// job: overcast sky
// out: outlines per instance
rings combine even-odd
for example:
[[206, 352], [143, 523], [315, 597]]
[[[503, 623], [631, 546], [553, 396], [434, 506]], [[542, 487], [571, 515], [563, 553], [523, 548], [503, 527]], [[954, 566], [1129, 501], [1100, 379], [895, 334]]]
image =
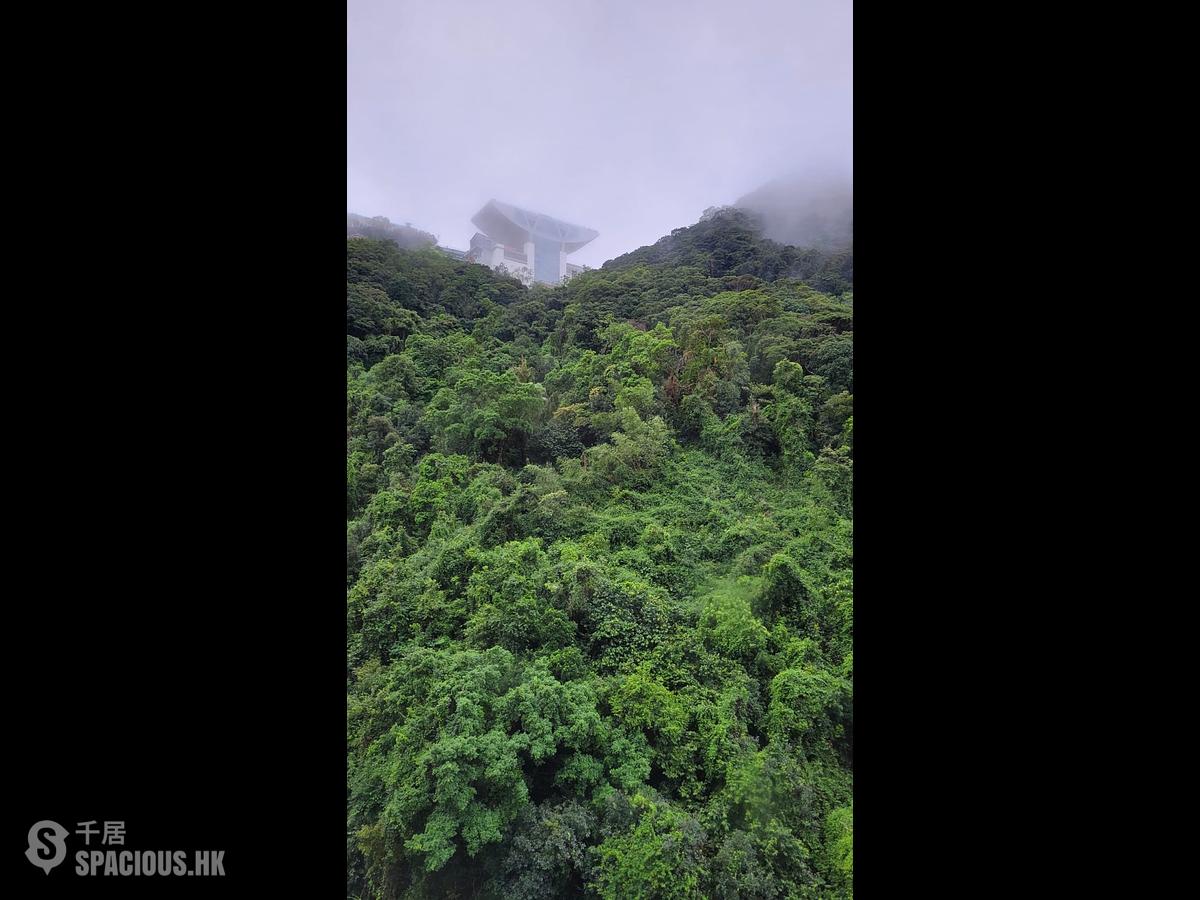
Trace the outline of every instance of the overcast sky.
[[592, 267], [696, 221], [707, 206], [730, 203], [774, 177], [818, 165], [849, 170], [852, 144], [852, 3], [848, 0], [494, 0], [348, 0], [348, 211], [410, 223], [437, 235], [442, 244], [466, 250], [475, 228], [469, 219], [490, 197], [598, 230], [599, 237], [569, 259]]

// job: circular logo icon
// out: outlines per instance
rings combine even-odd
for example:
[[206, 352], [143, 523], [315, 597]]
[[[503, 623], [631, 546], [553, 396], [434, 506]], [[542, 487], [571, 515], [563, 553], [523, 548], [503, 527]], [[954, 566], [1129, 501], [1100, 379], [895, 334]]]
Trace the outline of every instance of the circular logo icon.
[[62, 862], [66, 854], [65, 838], [68, 834], [67, 830], [52, 820], [42, 820], [32, 826], [28, 835], [29, 847], [25, 854], [32, 864], [44, 870], [48, 876], [50, 870]]

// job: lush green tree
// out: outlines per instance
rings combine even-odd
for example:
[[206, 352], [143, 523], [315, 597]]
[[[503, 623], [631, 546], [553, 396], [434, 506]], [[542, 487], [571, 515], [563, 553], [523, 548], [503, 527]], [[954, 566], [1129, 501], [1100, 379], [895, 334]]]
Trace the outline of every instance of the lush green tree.
[[605, 900], [687, 900], [703, 898], [707, 845], [705, 833], [695, 820], [667, 804], [657, 804], [639, 793], [633, 797], [633, 804], [642, 814], [632, 831], [608, 838], [597, 849], [599, 872], [595, 885], [598, 895]]
[[852, 900], [853, 894], [853, 805], [846, 807], [840, 807], [829, 812], [826, 818], [826, 841], [827, 853], [834, 883], [844, 888], [847, 896]]
[[541, 385], [520, 381], [514, 372], [461, 371], [454, 374], [450, 383], [435, 394], [427, 406], [422, 421], [433, 435], [433, 444], [445, 451], [468, 453], [489, 460], [516, 458], [523, 464], [526, 460], [530, 435], [537, 429], [546, 411], [545, 391]]

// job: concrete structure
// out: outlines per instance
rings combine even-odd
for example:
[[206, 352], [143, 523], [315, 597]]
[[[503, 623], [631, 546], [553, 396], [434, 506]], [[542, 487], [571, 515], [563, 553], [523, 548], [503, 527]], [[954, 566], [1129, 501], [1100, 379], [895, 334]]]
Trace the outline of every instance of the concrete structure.
[[491, 200], [471, 220], [481, 230], [473, 236], [467, 258], [497, 270], [504, 269], [527, 285], [535, 282], [557, 284], [581, 271], [583, 267], [567, 263], [567, 256], [585, 245], [599, 235], [595, 230], [563, 222], [548, 216]]

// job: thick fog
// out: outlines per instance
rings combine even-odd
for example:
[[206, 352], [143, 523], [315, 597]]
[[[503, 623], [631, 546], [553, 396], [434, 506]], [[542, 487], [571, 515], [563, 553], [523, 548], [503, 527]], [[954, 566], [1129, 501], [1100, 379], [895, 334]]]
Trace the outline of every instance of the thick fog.
[[[437, 236], [441, 244], [465, 250], [474, 231], [470, 217], [491, 197], [594, 229], [600, 236], [569, 258], [574, 263], [594, 266], [696, 221], [708, 206], [732, 204], [768, 184], [849, 183], [852, 156], [852, 3], [845, 0], [451, 0], [348, 0], [348, 211], [414, 225]], [[781, 234], [788, 231], [791, 213], [769, 200]], [[821, 196], [845, 196], [837, 186]]]

